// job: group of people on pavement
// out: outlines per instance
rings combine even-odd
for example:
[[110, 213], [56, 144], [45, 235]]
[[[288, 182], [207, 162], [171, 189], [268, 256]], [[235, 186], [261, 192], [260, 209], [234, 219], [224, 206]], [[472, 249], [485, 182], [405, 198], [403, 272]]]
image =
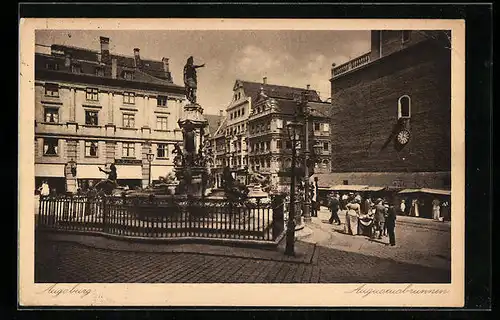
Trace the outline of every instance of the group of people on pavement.
[[[360, 194], [351, 193], [342, 195], [333, 192], [328, 195], [328, 202], [331, 215], [328, 223], [333, 224], [342, 225], [339, 216], [339, 212], [345, 212], [345, 221], [344, 232], [352, 235], [367, 234], [372, 238], [382, 239], [383, 236], [388, 236], [390, 245], [395, 247], [395, 225], [397, 212], [395, 206], [390, 202], [381, 198], [374, 199], [367, 197], [363, 200]], [[369, 230], [366, 232], [363, 230]]]

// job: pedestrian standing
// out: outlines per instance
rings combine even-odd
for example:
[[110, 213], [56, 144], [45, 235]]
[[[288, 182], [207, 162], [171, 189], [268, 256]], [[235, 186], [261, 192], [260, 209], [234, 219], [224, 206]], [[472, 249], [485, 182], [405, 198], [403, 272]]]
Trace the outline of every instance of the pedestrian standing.
[[400, 208], [401, 215], [404, 215], [406, 211], [406, 204], [404, 198], [402, 201], [401, 199]]
[[440, 201], [438, 199], [434, 199], [432, 202], [433, 218], [435, 220], [440, 220]]
[[379, 198], [376, 201], [375, 209], [374, 222], [373, 220], [374, 226], [374, 232], [373, 236], [375, 236], [378, 232], [378, 239], [381, 239], [382, 237], [384, 221], [385, 221], [385, 213], [386, 209], [382, 202], [383, 202], [383, 199]]
[[317, 217], [317, 192], [314, 184], [311, 184], [311, 207], [312, 211], [311, 216], [316, 217]]
[[343, 193], [341, 197], [341, 210], [346, 210], [346, 206], [348, 201], [348, 197], [346, 193]]
[[339, 198], [337, 194], [335, 194], [330, 200], [329, 207], [331, 212], [331, 216], [329, 220], [330, 225], [331, 224], [334, 222], [336, 222], [338, 226], [339, 225], [341, 224], [338, 214], [340, 202], [339, 203]]
[[387, 201], [384, 201], [384, 206], [386, 210], [384, 212], [384, 217], [383, 232], [383, 236], [387, 236], [387, 225], [386, 221], [387, 221], [389, 205]]
[[389, 242], [390, 246], [395, 246], [396, 242], [395, 241], [395, 227], [396, 215], [396, 211], [391, 202], [389, 205], [387, 217], [385, 222], [386, 228], [387, 226], [387, 231], [389, 238]]
[[39, 189], [41, 197], [47, 197], [50, 193], [50, 188], [48, 183], [47, 180], [44, 180], [42, 183], [41, 187]]
[[442, 205], [441, 211], [443, 219], [443, 220], [450, 221], [450, 210], [448, 201], [444, 201]]

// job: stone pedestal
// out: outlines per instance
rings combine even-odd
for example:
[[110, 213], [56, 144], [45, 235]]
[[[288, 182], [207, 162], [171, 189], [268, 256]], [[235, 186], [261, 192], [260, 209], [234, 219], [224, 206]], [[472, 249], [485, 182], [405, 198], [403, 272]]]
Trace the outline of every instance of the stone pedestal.
[[206, 167], [175, 167], [175, 172], [177, 179], [181, 182], [178, 187], [178, 193], [187, 195], [191, 197], [197, 198], [201, 198], [203, 195], [203, 175], [206, 174]]
[[183, 142], [182, 159], [181, 163], [176, 163], [175, 172], [176, 176], [180, 183], [177, 193], [185, 194], [191, 197], [202, 198], [204, 191], [204, 179], [207, 179], [208, 170], [204, 163], [204, 155], [199, 153], [202, 152], [203, 140], [203, 131], [208, 123], [203, 114], [203, 109], [199, 104], [193, 103], [184, 106], [184, 112], [182, 116], [177, 122], [182, 131], [183, 135]]

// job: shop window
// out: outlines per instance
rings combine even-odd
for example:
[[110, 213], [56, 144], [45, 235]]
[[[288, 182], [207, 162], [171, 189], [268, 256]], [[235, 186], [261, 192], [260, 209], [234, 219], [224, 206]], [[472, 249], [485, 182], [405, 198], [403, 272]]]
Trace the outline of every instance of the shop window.
[[167, 107], [167, 105], [168, 97], [166, 96], [158, 96], [157, 99], [157, 106], [160, 107]]
[[45, 112], [44, 116], [45, 122], [52, 123], [58, 123], [59, 121], [58, 112], [58, 108], [45, 108], [44, 112]]
[[122, 156], [125, 157], [135, 157], [135, 144], [133, 143], [123, 143], [122, 148]]
[[402, 95], [398, 100], [398, 119], [409, 119], [411, 116], [411, 100], [409, 96], [407, 95]]
[[88, 157], [97, 157], [98, 155], [98, 143], [95, 141], [86, 141], [85, 144], [85, 156]]
[[96, 88], [86, 88], [86, 99], [92, 101], [97, 101], [99, 100], [98, 93], [98, 89]]
[[55, 97], [59, 97], [59, 86], [56, 84], [52, 84], [49, 83], [45, 84], [45, 96]]
[[157, 147], [157, 158], [167, 158], [168, 156], [168, 148], [167, 144], [158, 144]]
[[96, 111], [85, 111], [85, 123], [86, 125], [97, 126], [98, 124], [98, 112]]
[[135, 126], [135, 115], [133, 114], [123, 114], [123, 126], [126, 128], [134, 128]]
[[135, 94], [131, 92], [124, 92], [123, 95], [123, 103], [128, 104], [135, 104]]
[[43, 154], [49, 156], [58, 155], [58, 139], [49, 138], [45, 138], [43, 141]]
[[167, 130], [168, 126], [168, 118], [166, 117], [157, 117], [157, 129], [160, 130]]

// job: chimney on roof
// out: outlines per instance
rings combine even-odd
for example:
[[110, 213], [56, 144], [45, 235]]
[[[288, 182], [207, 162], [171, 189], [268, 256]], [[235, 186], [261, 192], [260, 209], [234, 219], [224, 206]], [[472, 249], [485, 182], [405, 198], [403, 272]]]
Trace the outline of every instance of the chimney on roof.
[[110, 61], [109, 42], [110, 41], [108, 37], [102, 37], [101, 35], [100, 39], [101, 51], [101, 62], [104, 63], [109, 63]]
[[162, 59], [164, 72], [165, 78], [171, 80], [171, 74], [169, 68], [169, 58], [163, 57]]
[[263, 77], [263, 84], [267, 84], [267, 77]]
[[137, 68], [141, 68], [142, 66], [140, 56], [140, 50], [139, 48], [135, 48], [133, 49], [134, 53], [134, 59], [135, 67]]
[[224, 112], [223, 110], [219, 110], [219, 116], [222, 117]]
[[332, 62], [331, 73], [332, 79], [334, 75], [334, 69], [336, 65], [337, 64], [333, 63]]
[[113, 57], [112, 62], [111, 75], [113, 79], [116, 79], [117, 77], [117, 60], [118, 59], [114, 58]]
[[306, 87], [309, 92], [310, 89], [310, 84], [306, 84], [308, 85]]

